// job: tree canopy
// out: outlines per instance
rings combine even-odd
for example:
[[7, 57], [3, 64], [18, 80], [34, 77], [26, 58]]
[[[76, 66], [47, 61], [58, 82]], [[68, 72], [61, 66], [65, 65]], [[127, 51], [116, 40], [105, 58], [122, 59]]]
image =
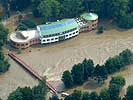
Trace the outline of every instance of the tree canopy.
[[32, 87], [34, 88], [26, 87], [22, 88], [18, 87], [16, 90], [9, 94], [11, 95], [8, 96], [8, 100], [45, 100], [45, 98], [47, 91], [45, 80], [41, 81], [40, 82], [37, 86]]

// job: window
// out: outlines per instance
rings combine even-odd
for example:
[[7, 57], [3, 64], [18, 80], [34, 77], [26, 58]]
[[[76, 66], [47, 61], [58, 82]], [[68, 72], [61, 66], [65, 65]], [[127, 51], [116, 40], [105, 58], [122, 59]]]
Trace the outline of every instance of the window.
[[24, 44], [21, 44], [21, 46], [24, 46]]
[[50, 39], [53, 40], [54, 40], [54, 38]]
[[47, 39], [47, 41], [50, 41], [50, 39]]
[[70, 37], [72, 34], [69, 34]]
[[75, 33], [74, 31], [73, 36]]
[[45, 42], [45, 40], [42, 41]]
[[75, 32], [78, 33], [78, 31]]
[[68, 37], [68, 35], [65, 36]]
[[55, 38], [56, 41], [58, 38]]

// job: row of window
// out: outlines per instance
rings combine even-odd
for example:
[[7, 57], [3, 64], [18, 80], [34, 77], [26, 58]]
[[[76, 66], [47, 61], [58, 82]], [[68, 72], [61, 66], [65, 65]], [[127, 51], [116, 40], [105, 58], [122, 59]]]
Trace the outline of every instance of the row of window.
[[92, 27], [98, 26], [97, 25], [97, 24], [93, 24]]
[[[51, 40], [51, 41], [59, 39], [57, 38], [51, 38], [51, 39], [43, 40], [43, 42], [50, 41]], [[77, 31], [75, 32], [74, 32], [70, 34], [69, 34], [70, 37], [73, 33], [73, 35], [79, 32]], [[67, 35], [66, 35], [64, 36], [67, 37], [69, 36]]]
[[45, 37], [43, 38], [55, 36], [67, 33], [71, 32], [77, 29], [78, 28], [74, 28], [72, 29], [67, 31], [61, 32], [63, 33], [58, 33], [47, 35], [42, 36]]

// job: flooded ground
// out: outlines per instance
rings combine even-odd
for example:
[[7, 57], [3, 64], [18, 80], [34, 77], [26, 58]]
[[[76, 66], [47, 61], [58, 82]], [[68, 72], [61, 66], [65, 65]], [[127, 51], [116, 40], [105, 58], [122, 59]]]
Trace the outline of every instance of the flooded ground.
[[[48, 80], [52, 82], [53, 85], [60, 89], [61, 88], [63, 87], [61, 80], [60, 82], [61, 76], [64, 70], [71, 70], [71, 69], [73, 65], [83, 61], [84, 58], [89, 58], [93, 59], [95, 64], [103, 64], [108, 57], [113, 56], [119, 53], [123, 50], [128, 48], [129, 49], [133, 50], [133, 29], [131, 30], [122, 30], [115, 27], [108, 23], [103, 23], [103, 25], [105, 25], [106, 30], [103, 34], [99, 35], [96, 34], [96, 30], [95, 30], [91, 32], [82, 33], [78, 36], [72, 39], [59, 43], [52, 44], [50, 45], [38, 46], [34, 46], [23, 51], [22, 50], [22, 54], [17, 55], [27, 63], [33, 66], [34, 69], [39, 72], [39, 74], [43, 76], [47, 76]], [[0, 75], [0, 97], [2, 98], [6, 98], [6, 97], [11, 91], [16, 89], [19, 86], [32, 86], [38, 83], [36, 79], [35, 79], [31, 76], [22, 68], [18, 65], [12, 60], [10, 59], [11, 66], [10, 71], [4, 74], [5, 75]], [[127, 83], [126, 87], [129, 85], [133, 84], [133, 78], [132, 80], [133, 74], [133, 65], [132, 65], [116, 74], [120, 74], [126, 78]], [[99, 89], [100, 86], [86, 85], [84, 85], [89, 87], [86, 89], [92, 90]]]

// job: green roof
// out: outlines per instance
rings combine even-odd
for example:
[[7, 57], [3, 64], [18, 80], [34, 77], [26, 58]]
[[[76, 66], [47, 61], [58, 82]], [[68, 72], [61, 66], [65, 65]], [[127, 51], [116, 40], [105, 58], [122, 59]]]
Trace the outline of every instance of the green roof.
[[86, 20], [94, 20], [98, 19], [98, 15], [94, 13], [85, 13], [80, 16]]
[[65, 20], [56, 21], [58, 22], [53, 22], [49, 24], [40, 25], [38, 26], [40, 30], [40, 33], [42, 36], [49, 35], [57, 33], [59, 33], [70, 30], [71, 29], [78, 27], [78, 25], [76, 21], [74, 20], [76, 19], [63, 19]]

